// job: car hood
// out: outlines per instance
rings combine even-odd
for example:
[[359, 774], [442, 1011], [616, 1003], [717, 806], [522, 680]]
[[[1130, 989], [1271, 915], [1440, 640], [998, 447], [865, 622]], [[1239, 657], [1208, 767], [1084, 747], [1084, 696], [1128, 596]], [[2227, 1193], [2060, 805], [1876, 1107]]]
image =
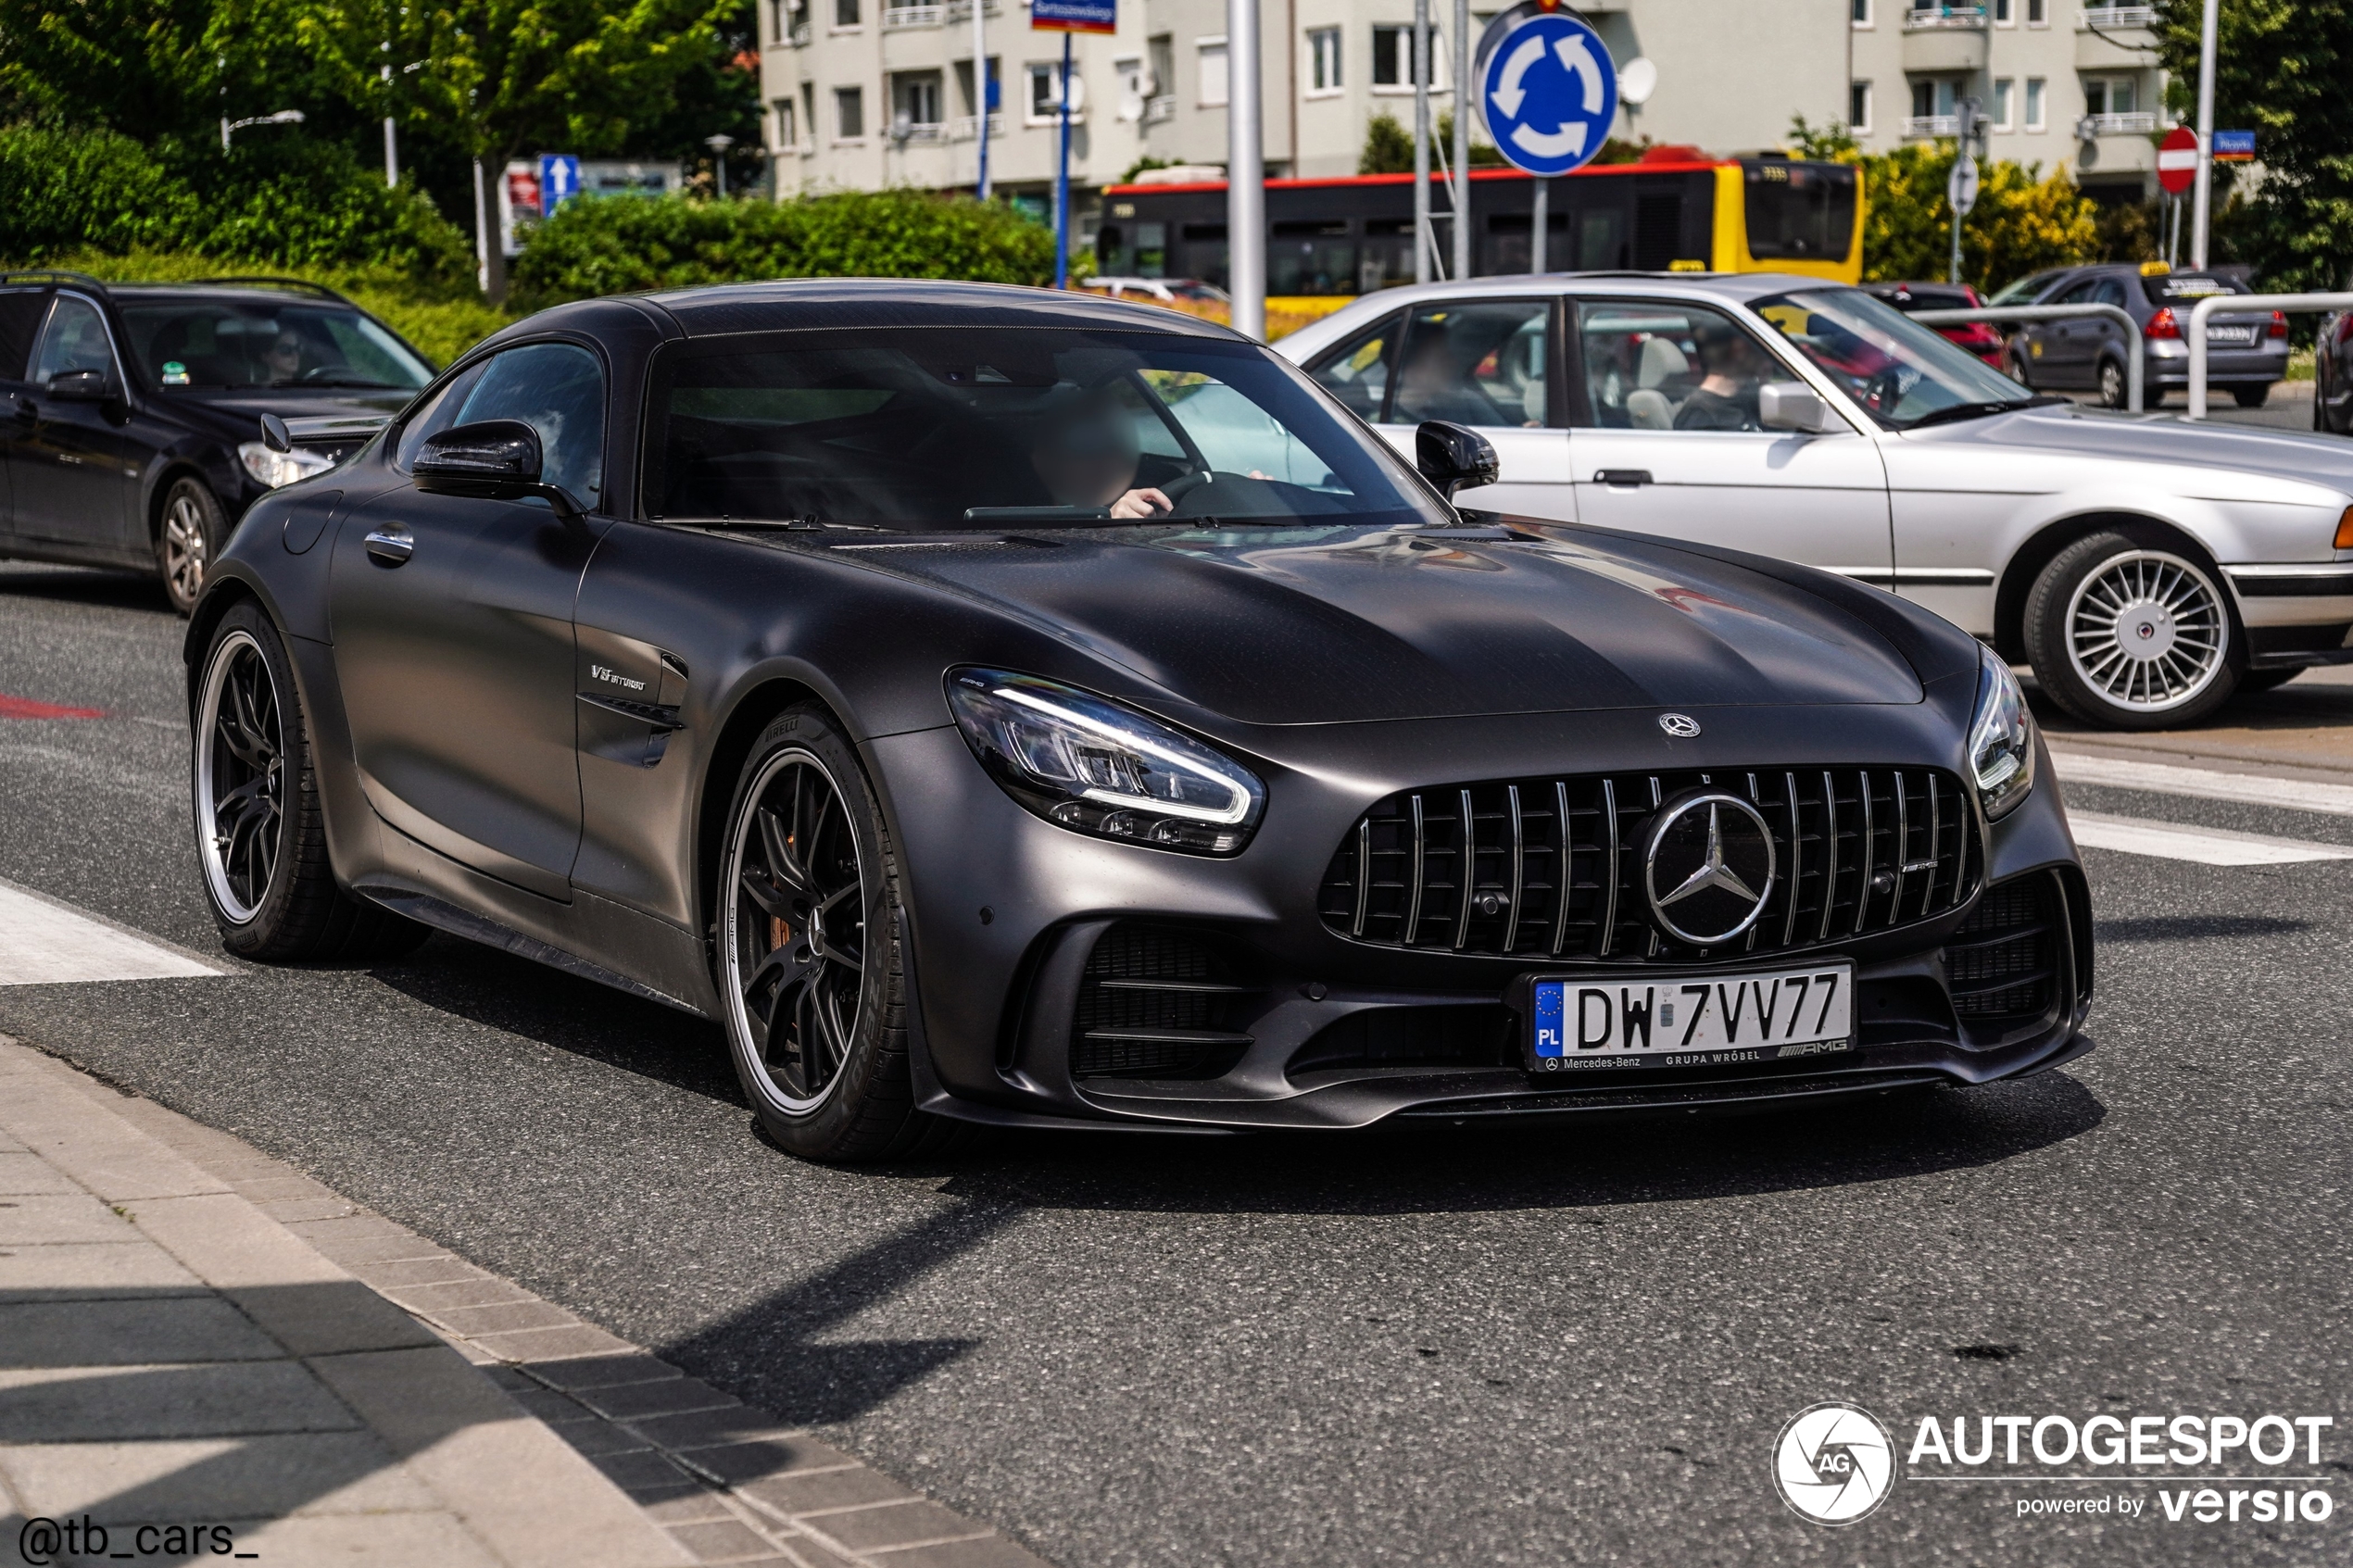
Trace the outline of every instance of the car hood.
[[875, 549], [865, 563], [982, 597], [1204, 709], [1249, 724], [1290, 724], [1654, 707], [1908, 704], [1922, 700], [1920, 676], [1872, 618], [1833, 596], [1870, 593], [1831, 578], [1813, 592], [1804, 568], [1751, 569], [1730, 559], [1629, 536], [1543, 525], [1546, 534], [1499, 528], [1120, 529], [1008, 541]]
[[2167, 474], [2161, 487], [2183, 496], [2229, 501], [2245, 497], [2232, 477], [2249, 474], [2353, 492], [2353, 453], [2342, 438], [2194, 420], [2174, 415], [2123, 413], [2053, 405], [1906, 433], [1906, 441], [2014, 451], [2122, 462]]
[[158, 395], [166, 406], [217, 426], [238, 440], [255, 439], [259, 417], [268, 412], [283, 418], [298, 438], [314, 432], [318, 440], [333, 440], [348, 432], [370, 433], [408, 405], [415, 395], [407, 391], [372, 392], [358, 389], [245, 388], [229, 390], [170, 388]]

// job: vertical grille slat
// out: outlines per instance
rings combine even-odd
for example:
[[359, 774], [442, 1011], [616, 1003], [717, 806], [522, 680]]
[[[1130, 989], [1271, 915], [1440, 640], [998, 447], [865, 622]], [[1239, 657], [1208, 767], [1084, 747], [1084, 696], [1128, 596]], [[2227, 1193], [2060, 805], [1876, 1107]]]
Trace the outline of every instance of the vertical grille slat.
[[1744, 940], [1718, 951], [1766, 954], [1873, 934], [1953, 911], [1975, 897], [1983, 861], [1975, 816], [1961, 781], [1942, 770], [1884, 767], [1755, 773], [1732, 770], [1499, 780], [1403, 792], [1378, 804], [1353, 825], [1326, 873], [1318, 909], [1334, 933], [1375, 945], [1535, 960], [1689, 960], [1703, 955], [1650, 926], [1636, 834], [1662, 801], [1695, 787], [1718, 788], [1749, 800], [1775, 838], [1777, 876], [1763, 916]]

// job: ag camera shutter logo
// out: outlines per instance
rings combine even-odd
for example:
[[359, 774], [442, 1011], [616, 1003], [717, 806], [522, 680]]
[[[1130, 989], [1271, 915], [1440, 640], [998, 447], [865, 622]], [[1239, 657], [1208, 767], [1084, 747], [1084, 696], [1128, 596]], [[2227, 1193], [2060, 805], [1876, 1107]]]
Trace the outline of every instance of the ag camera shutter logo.
[[1893, 1440], [1884, 1425], [1858, 1405], [1834, 1400], [1818, 1403], [1799, 1412], [1783, 1428], [1774, 1449], [1775, 1480], [1781, 1499], [1792, 1511], [1812, 1523], [1833, 1526], [1851, 1524], [1876, 1512], [1892, 1489], [1896, 1474]]

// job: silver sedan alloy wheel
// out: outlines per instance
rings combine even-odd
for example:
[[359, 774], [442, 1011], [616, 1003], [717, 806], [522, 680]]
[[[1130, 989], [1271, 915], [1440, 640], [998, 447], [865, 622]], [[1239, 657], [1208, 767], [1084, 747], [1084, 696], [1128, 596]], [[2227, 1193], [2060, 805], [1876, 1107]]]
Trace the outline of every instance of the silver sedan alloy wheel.
[[2066, 609], [2067, 652], [2074, 671], [2100, 699], [2131, 712], [2158, 713], [2183, 708], [2208, 690], [2224, 668], [2229, 621], [2223, 601], [2212, 580], [2194, 563], [2166, 551], [2134, 550], [2108, 558], [2075, 589]]
[[208, 563], [208, 547], [202, 508], [194, 496], [184, 492], [173, 495], [167, 505], [162, 523], [165, 572], [175, 594], [184, 603], [192, 603], [202, 588]]

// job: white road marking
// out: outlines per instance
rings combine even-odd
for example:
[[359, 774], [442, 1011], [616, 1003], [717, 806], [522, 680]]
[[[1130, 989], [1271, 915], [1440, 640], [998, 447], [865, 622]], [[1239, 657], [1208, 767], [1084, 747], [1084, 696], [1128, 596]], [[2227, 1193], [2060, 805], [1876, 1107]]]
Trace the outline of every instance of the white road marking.
[[2353, 786], [2232, 772], [2169, 764], [2131, 761], [2072, 751], [2054, 751], [2051, 756], [2062, 781], [2220, 800], [2280, 807], [2319, 813], [2353, 816]]
[[12, 884], [0, 882], [0, 985], [218, 976], [228, 972], [180, 949], [121, 929]]
[[2207, 828], [2194, 828], [2134, 818], [2072, 810], [2068, 813], [2077, 842], [2083, 847], [2217, 866], [2271, 865], [2353, 859], [2353, 847]]

